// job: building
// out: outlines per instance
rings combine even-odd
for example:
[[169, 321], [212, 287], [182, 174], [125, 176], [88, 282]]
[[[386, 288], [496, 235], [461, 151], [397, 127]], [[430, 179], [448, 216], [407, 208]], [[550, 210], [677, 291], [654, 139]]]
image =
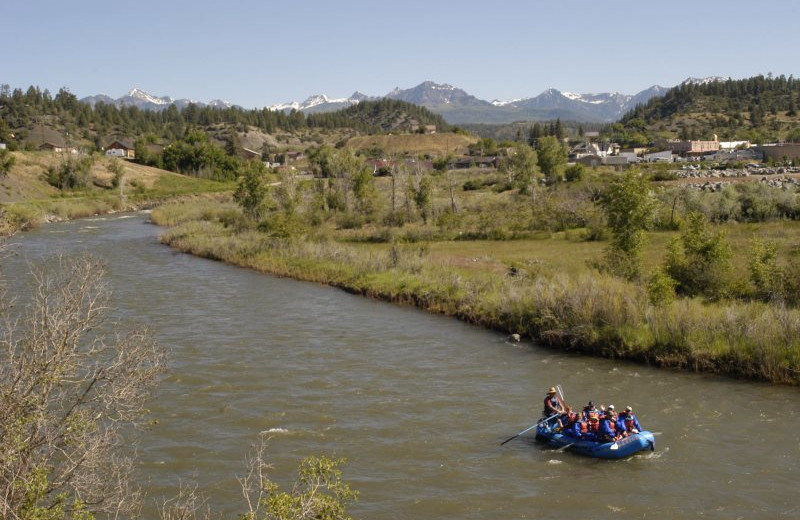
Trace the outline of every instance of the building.
[[116, 140], [105, 147], [105, 156], [116, 157], [131, 159], [135, 158], [135, 149], [133, 143], [128, 140]]
[[23, 140], [25, 147], [31, 149], [50, 151], [60, 153], [68, 151], [75, 153], [78, 151], [70, 148], [64, 135], [52, 128], [44, 125], [36, 125]]
[[575, 162], [585, 166], [594, 167], [598, 166], [602, 164], [602, 158], [596, 155], [585, 155], [576, 159]]
[[622, 157], [625, 158], [628, 164], [634, 164], [640, 162], [639, 154], [635, 152], [620, 152], [618, 157]]
[[658, 152], [646, 154], [643, 157], [644, 162], [652, 163], [655, 162], [674, 162], [674, 157], [672, 151], [668, 150]]
[[488, 168], [497, 168], [499, 165], [499, 159], [495, 156], [488, 156], [484, 157], [476, 156], [460, 156], [452, 159], [448, 164], [448, 169]]
[[763, 160], [763, 154], [755, 149], [747, 149], [739, 150], [733, 149], [735, 150], [722, 150], [704, 157], [705, 160], [720, 161], [746, 161]]
[[600, 143], [584, 142], [573, 147], [570, 153], [570, 158], [576, 160], [588, 156], [606, 157], [616, 155], [619, 153], [620, 147], [617, 143]]
[[729, 141], [727, 142], [720, 142], [720, 150], [729, 151], [739, 149], [748, 149], [752, 146], [750, 141]]
[[765, 160], [770, 159], [775, 161], [794, 160], [800, 159], [800, 143], [785, 143], [783, 144], [763, 145], [755, 147], [755, 149], [763, 154]]
[[682, 155], [702, 155], [711, 152], [717, 152], [720, 148], [720, 143], [716, 140], [706, 141], [694, 140], [690, 141], [672, 140], [658, 140], [655, 145], [663, 150], [669, 150], [670, 152]]

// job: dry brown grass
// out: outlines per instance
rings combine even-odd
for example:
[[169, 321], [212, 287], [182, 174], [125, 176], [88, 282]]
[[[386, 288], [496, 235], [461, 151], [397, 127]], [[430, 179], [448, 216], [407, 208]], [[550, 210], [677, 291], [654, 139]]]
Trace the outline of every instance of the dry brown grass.
[[450, 133], [442, 133], [429, 135], [417, 134], [381, 135], [354, 137], [347, 142], [348, 147], [356, 151], [374, 148], [380, 148], [388, 154], [404, 154], [413, 155], [428, 154], [432, 156], [442, 156], [448, 154], [460, 155], [466, 154], [468, 145], [477, 142], [478, 138], [476, 137]]

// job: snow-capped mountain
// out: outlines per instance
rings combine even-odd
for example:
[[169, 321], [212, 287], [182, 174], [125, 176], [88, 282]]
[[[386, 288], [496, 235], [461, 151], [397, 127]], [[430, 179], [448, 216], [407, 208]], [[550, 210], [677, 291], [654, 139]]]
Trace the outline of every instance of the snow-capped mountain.
[[[478, 98], [452, 85], [427, 81], [408, 89], [396, 88], [383, 96], [371, 97], [357, 91], [347, 98], [331, 98], [323, 94], [310, 96], [303, 102], [292, 101], [267, 107], [272, 110], [288, 112], [294, 110], [310, 113], [329, 112], [349, 107], [362, 101], [386, 98], [399, 100], [423, 106], [441, 115], [451, 124], [476, 123], [487, 123], [502, 124], [518, 121], [552, 120], [558, 118], [565, 120], [592, 122], [612, 122], [621, 118], [626, 112], [656, 96], [663, 95], [670, 89], [656, 85], [633, 95], [616, 92], [606, 93], [581, 94], [549, 88], [537, 96], [508, 101], [494, 100], [490, 102]], [[162, 110], [172, 104], [181, 109], [191, 103], [201, 106], [208, 105], [221, 108], [236, 106], [226, 101], [214, 100], [206, 104], [186, 99], [174, 99], [168, 96], [155, 96], [135, 87], [121, 98], [115, 99], [105, 95], [90, 96], [81, 100], [92, 105], [100, 102], [122, 106], [135, 106], [147, 110]], [[725, 81], [729, 78], [710, 77], [706, 78], [688, 78], [682, 84], [704, 84], [715, 81]]]
[[321, 112], [328, 112], [346, 108], [367, 99], [378, 99], [376, 98], [371, 98], [357, 91], [347, 98], [330, 98], [323, 94], [309, 96], [303, 103], [294, 101], [270, 106], [267, 109], [278, 111], [284, 111], [288, 112], [294, 110], [310, 113]]
[[460, 89], [448, 84], [438, 84], [431, 81], [425, 81], [415, 87], [403, 90], [396, 88], [385, 96], [386, 98], [399, 100], [431, 108], [435, 106], [442, 105], [475, 106], [491, 106], [491, 103], [477, 98]]
[[156, 96], [138, 88], [133, 88], [124, 95], [115, 99], [103, 94], [83, 98], [80, 101], [93, 106], [100, 102], [107, 104], [112, 104], [119, 107], [126, 106], [135, 106], [143, 110], [154, 110], [158, 111], [166, 109], [168, 106], [173, 105], [180, 109], [192, 104], [200, 106], [211, 106], [219, 108], [226, 108], [234, 106], [232, 103], [218, 99], [210, 101], [209, 103], [203, 103], [188, 99], [175, 99], [169, 96]]
[[582, 121], [607, 122], [617, 120], [626, 112], [640, 103], [645, 102], [654, 96], [667, 90], [659, 86], [653, 86], [646, 90], [634, 95], [623, 94], [618, 92], [593, 94], [581, 94], [569, 92], [564, 92], [551, 88], [534, 97], [521, 99], [506, 103], [495, 103], [495, 106], [503, 107], [507, 114], [512, 120], [529, 118], [534, 119], [550, 119], [557, 118]]

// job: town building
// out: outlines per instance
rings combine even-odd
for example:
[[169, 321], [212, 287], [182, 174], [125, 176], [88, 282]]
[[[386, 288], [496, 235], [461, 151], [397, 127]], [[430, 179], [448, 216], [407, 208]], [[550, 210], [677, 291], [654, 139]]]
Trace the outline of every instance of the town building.
[[656, 147], [662, 150], [668, 150], [673, 153], [685, 156], [693, 155], [698, 156], [711, 152], [715, 152], [720, 149], [720, 145], [719, 141], [715, 140], [704, 141], [700, 140], [692, 140], [688, 141], [678, 140], [659, 140], [655, 142]]
[[775, 161], [794, 160], [800, 159], [800, 143], [784, 143], [782, 144], [763, 145], [755, 147], [755, 149], [763, 154], [765, 160], [771, 159]]

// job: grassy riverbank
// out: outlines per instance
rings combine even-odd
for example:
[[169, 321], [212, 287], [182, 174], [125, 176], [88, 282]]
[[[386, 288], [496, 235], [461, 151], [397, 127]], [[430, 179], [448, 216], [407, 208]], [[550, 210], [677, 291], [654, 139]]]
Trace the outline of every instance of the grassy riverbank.
[[[172, 227], [161, 237], [164, 243], [189, 253], [282, 276], [332, 285], [356, 293], [392, 302], [414, 305], [429, 311], [451, 315], [477, 325], [534, 338], [547, 345], [599, 356], [635, 360], [659, 366], [684, 368], [781, 383], [800, 384], [800, 311], [779, 306], [753, 302], [706, 303], [696, 299], [681, 298], [657, 307], [651, 304], [643, 287], [588, 269], [583, 258], [578, 262], [563, 257], [564, 238], [535, 241], [535, 249], [541, 257], [561, 258], [573, 268], [555, 271], [538, 268], [536, 261], [511, 270], [476, 256], [473, 263], [463, 261], [476, 251], [493, 251], [493, 242], [451, 242], [435, 247], [418, 243], [353, 244], [337, 241], [322, 233], [294, 239], [274, 238], [241, 224], [239, 209], [231, 203], [205, 202], [164, 206], [152, 212], [155, 223]], [[533, 256], [515, 241], [519, 257]]]

